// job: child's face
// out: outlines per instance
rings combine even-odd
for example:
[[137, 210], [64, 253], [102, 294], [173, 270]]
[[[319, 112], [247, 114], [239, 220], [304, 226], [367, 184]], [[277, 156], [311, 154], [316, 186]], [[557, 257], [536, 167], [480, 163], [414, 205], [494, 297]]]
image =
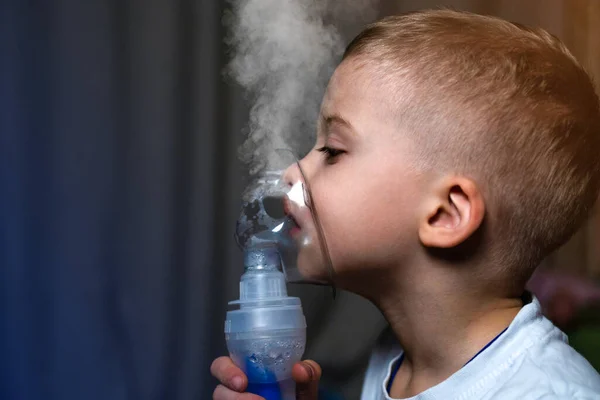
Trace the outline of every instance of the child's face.
[[[347, 286], [353, 276], [364, 277], [369, 273], [392, 268], [406, 262], [419, 242], [417, 233], [418, 229], [417, 207], [422, 189], [419, 174], [412, 168], [410, 142], [391, 112], [392, 90], [375, 82], [371, 71], [367, 69], [356, 70], [351, 61], [344, 61], [336, 70], [329, 84], [322, 104], [318, 125], [318, 137], [314, 147], [300, 163], [306, 175], [330, 251], [337, 282], [343, 287]], [[299, 268], [306, 275], [313, 278], [324, 278], [327, 272], [322, 261], [318, 241], [313, 239], [312, 243], [301, 251], [298, 261]], [[316, 240], [314, 225], [309, 212], [291, 211], [305, 233]], [[301, 178], [297, 166], [291, 166], [286, 176], [290, 182]]]

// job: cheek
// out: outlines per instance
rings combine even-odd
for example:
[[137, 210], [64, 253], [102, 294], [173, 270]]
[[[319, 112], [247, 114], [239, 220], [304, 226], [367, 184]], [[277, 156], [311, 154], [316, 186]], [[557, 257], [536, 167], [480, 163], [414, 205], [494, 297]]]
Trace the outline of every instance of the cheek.
[[378, 171], [370, 171], [363, 169], [363, 175], [356, 174], [350, 179], [332, 177], [326, 181], [317, 180], [313, 185], [313, 195], [336, 269], [343, 268], [356, 268], [400, 256], [406, 244], [410, 242], [411, 232], [410, 226], [413, 207], [410, 197], [399, 182], [391, 183], [387, 176]]

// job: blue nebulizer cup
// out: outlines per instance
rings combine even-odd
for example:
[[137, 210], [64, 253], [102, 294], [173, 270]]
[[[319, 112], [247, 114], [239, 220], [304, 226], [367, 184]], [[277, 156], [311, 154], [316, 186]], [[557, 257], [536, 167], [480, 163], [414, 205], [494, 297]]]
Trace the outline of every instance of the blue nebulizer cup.
[[[295, 399], [295, 386], [291, 374], [293, 365], [301, 360], [306, 346], [306, 323], [299, 297], [287, 296], [286, 282], [328, 284], [330, 280], [310, 272], [315, 269], [299, 266], [298, 260], [304, 250], [311, 254], [327, 252], [321, 230], [310, 228], [319, 222], [314, 217], [314, 202], [308, 207], [310, 193], [303, 179], [293, 184], [284, 182], [281, 172], [267, 172], [259, 178], [245, 195], [241, 214], [237, 224], [236, 239], [244, 254], [244, 272], [240, 280], [240, 298], [229, 303], [232, 309], [226, 313], [225, 334], [228, 350], [233, 361], [247, 375], [249, 383], [247, 391], [261, 396], [268, 400], [282, 400]], [[320, 254], [317, 258], [319, 263], [330, 258]], [[305, 219], [300, 223], [302, 213], [312, 221]]]
[[287, 296], [284, 274], [280, 270], [280, 257], [275, 247], [266, 247], [258, 249], [248, 249], [245, 254], [245, 270], [240, 282], [240, 299], [229, 304], [239, 305], [239, 309], [229, 311], [226, 318], [225, 331], [228, 350], [232, 359], [247, 375], [249, 383], [248, 392], [259, 394], [268, 400], [295, 399], [295, 386], [291, 378], [292, 365], [300, 361], [305, 350], [306, 334], [306, 322], [299, 298]]

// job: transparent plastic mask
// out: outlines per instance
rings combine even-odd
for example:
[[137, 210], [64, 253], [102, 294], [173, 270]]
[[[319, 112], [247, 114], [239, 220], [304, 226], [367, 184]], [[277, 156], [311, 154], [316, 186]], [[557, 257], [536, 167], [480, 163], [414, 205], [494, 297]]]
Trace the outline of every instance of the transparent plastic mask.
[[283, 171], [267, 171], [256, 178], [246, 191], [240, 216], [237, 222], [235, 237], [239, 246], [244, 250], [276, 249], [281, 259], [281, 266], [287, 282], [333, 285], [333, 270], [325, 238], [310, 189], [299, 163], [296, 163], [302, 178], [290, 183], [283, 179]]

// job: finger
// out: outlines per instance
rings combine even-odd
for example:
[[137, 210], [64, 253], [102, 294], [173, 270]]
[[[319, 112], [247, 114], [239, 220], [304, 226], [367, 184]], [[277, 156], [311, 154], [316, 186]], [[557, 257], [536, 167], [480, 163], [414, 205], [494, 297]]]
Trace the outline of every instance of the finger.
[[292, 376], [296, 384], [297, 400], [313, 400], [317, 399], [318, 393], [318, 385], [322, 372], [320, 366], [314, 361], [310, 360], [306, 360], [299, 363], [295, 364], [292, 370]]
[[213, 393], [213, 400], [265, 400], [264, 398], [250, 393], [240, 393], [232, 390], [222, 385], [218, 385]]
[[219, 357], [213, 361], [210, 370], [212, 375], [228, 388], [242, 393], [247, 387], [247, 378], [241, 369], [237, 367], [229, 357]]

